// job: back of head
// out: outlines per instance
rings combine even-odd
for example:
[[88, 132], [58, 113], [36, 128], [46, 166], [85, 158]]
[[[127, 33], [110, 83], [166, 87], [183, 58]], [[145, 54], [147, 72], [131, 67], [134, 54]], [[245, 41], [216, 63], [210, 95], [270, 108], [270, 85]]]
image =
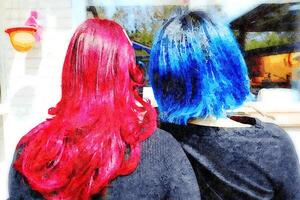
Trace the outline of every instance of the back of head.
[[218, 117], [224, 116], [226, 110], [236, 108], [242, 104], [250, 93], [249, 88], [249, 80], [246, 65], [234, 36], [228, 27], [220, 23], [209, 18], [205, 13], [197, 11], [198, 12], [190, 12], [173, 18], [167, 21], [161, 28], [157, 34], [152, 47], [151, 53], [149, 73], [150, 80], [160, 112], [160, 117], [162, 121], [180, 124], [186, 124], [189, 119], [194, 118], [204, 118], [209, 116]]
[[13, 165], [26, 179], [31, 187], [42, 194], [45, 199], [89, 199], [104, 188], [115, 178], [120, 175], [125, 175], [135, 170], [140, 160], [140, 143], [151, 135], [156, 128], [156, 113], [149, 103], [144, 101], [138, 94], [137, 87], [142, 84], [143, 78], [142, 73], [136, 65], [134, 51], [122, 27], [113, 21], [96, 19], [90, 19], [78, 27], [73, 36], [68, 48], [63, 68], [62, 81], [62, 98], [55, 108], [49, 109], [49, 113], [55, 116], [40, 124], [23, 137], [16, 148], [23, 150]]

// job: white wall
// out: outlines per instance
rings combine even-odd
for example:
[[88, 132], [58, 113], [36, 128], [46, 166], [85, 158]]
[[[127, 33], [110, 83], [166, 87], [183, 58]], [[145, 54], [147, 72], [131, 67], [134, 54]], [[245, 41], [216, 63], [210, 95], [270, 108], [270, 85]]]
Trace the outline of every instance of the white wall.
[[[8, 112], [4, 117], [4, 129], [5, 157], [0, 163], [1, 172], [0, 175], [0, 199], [7, 199], [7, 183], [8, 171], [15, 147], [21, 136], [25, 134], [32, 128], [47, 117], [47, 109], [56, 104], [60, 96], [60, 81], [62, 66], [67, 46], [72, 33], [72, 5], [71, 0], [49, 0], [45, 1], [37, 0], [0, 0], [0, 24], [1, 28], [0, 39], [1, 51], [0, 76], [4, 101]], [[3, 33], [3, 29], [13, 26], [23, 25], [30, 13], [30, 10], [37, 10], [40, 15], [40, 24], [44, 27], [43, 38], [40, 44], [37, 44], [28, 54], [18, 53], [12, 48], [7, 35]]]
[[[4, 111], [2, 111], [2, 107], [1, 105], [3, 93], [2, 88], [3, 83], [2, 82], [3, 78], [2, 66], [4, 65], [3, 60], [4, 54], [3, 56], [3, 51], [0, 51], [0, 162], [2, 161], [4, 156], [4, 152], [3, 133], [3, 122], [1, 113]], [[4, 3], [0, 1], [0, 13], [2, 13], [4, 8], [3, 4]], [[1, 45], [1, 43], [4, 33], [3, 34], [0, 30], [0, 45]], [[4, 16], [0, 15], [0, 22], [2, 22], [3, 17]], [[2, 23], [0, 23], [0, 29], [1, 31], [2, 29]]]

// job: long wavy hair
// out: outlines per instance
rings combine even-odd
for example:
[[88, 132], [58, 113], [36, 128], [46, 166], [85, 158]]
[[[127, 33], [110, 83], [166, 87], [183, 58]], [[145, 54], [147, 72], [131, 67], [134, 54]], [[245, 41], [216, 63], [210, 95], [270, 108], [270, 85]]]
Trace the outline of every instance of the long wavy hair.
[[163, 25], [156, 35], [151, 51], [149, 73], [150, 81], [160, 113], [160, 118], [162, 121], [179, 124], [186, 124], [191, 118], [204, 118], [209, 116], [218, 117], [224, 117], [227, 109], [233, 109], [241, 105], [250, 96], [250, 88], [247, 67], [241, 52], [233, 34], [229, 27], [218, 21], [213, 20], [203, 12], [197, 11], [192, 11], [170, 19]]
[[22, 138], [17, 146], [17, 150], [21, 148], [21, 153], [14, 163], [14, 168], [25, 177], [32, 189], [38, 191], [46, 199], [82, 200], [89, 199], [94, 195], [104, 190], [109, 183], [118, 176], [130, 174], [136, 169], [140, 160], [141, 148], [141, 142], [148, 138], [156, 130], [156, 111], [151, 107], [150, 103], [143, 100], [138, 94], [137, 87], [143, 85], [143, 74], [135, 63], [135, 54], [130, 42], [122, 27], [113, 21], [96, 19], [91, 19], [81, 24], [74, 34], [69, 45], [63, 66], [62, 79], [62, 98], [55, 107], [49, 109], [49, 114], [54, 115], [34, 128]]

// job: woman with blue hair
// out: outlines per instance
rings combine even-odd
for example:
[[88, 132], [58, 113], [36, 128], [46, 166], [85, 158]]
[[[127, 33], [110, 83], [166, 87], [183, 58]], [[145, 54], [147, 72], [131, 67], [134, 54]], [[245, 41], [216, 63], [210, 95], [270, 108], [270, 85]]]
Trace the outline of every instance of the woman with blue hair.
[[228, 200], [256, 200], [265, 199], [300, 200], [300, 172], [299, 161], [294, 147], [288, 135], [276, 125], [262, 122], [257, 119], [248, 117], [227, 117], [226, 112], [240, 106], [251, 97], [247, 68], [241, 52], [233, 34], [228, 27], [208, 17], [205, 13], [196, 11], [172, 18], [163, 25], [157, 34], [152, 47], [149, 71], [150, 80], [159, 109], [162, 128], [172, 133], [181, 144], [190, 160], [196, 173], [201, 193], [202, 199], [213, 200], [223, 199]]

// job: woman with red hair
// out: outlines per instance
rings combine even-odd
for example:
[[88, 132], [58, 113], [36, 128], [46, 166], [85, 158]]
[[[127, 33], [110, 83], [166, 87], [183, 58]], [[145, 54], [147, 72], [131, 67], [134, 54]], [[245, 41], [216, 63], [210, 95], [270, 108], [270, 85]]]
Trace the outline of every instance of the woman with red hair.
[[96, 19], [91, 19], [80, 25], [74, 34], [69, 45], [64, 63], [62, 77], [62, 96], [55, 108], [51, 108], [48, 113], [54, 116], [34, 128], [22, 138], [17, 146], [14, 160], [11, 168], [9, 188], [10, 192], [10, 199], [17, 200], [25, 199], [74, 200], [102, 199], [103, 195], [107, 199], [200, 199], [197, 182], [191, 166], [179, 144], [168, 133], [156, 128], [156, 113], [149, 103], [143, 100], [138, 94], [137, 87], [143, 85], [143, 74], [135, 64], [134, 51], [128, 38], [122, 27], [113, 21]]

